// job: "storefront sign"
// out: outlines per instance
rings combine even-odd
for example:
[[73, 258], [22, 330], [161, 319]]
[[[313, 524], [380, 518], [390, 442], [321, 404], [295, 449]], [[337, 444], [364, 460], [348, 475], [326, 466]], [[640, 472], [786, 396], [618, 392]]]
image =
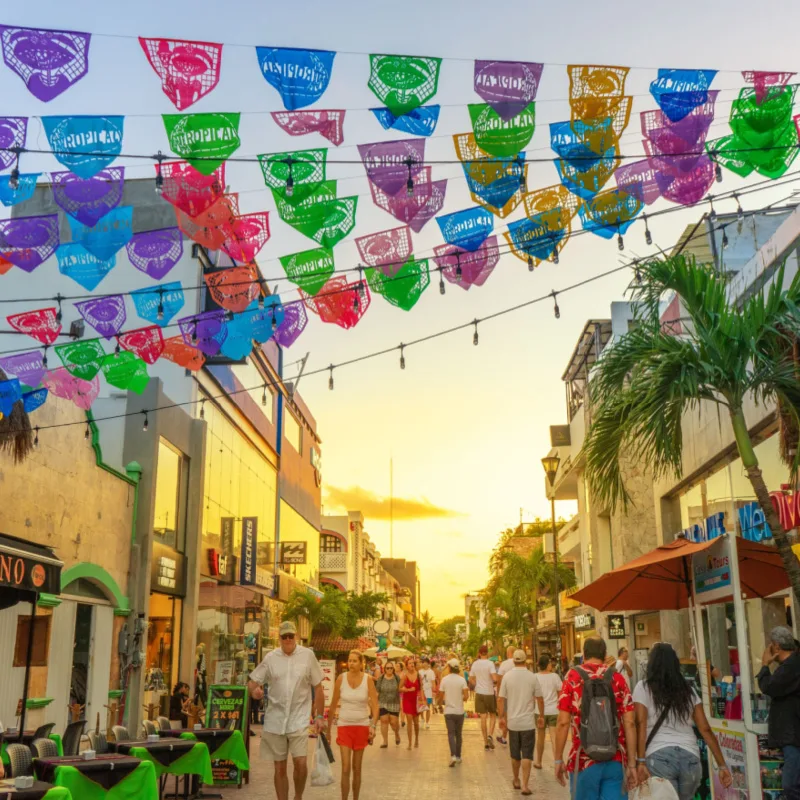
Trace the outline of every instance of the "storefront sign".
[[736, 797], [740, 800], [748, 800], [750, 794], [747, 780], [745, 735], [728, 730], [718, 730], [712, 728], [723, 754], [724, 760], [730, 770], [733, 780], [731, 787], [725, 790], [719, 779], [719, 772], [713, 771], [713, 794], [715, 798]]
[[772, 539], [772, 532], [766, 521], [763, 510], [758, 503], [754, 501], [743, 506], [738, 509], [738, 515], [742, 537], [748, 540], [757, 542]]
[[275, 583], [274, 574], [268, 570], [256, 567], [255, 572], [255, 579], [256, 585], [263, 587], [274, 593], [275, 587]]
[[325, 700], [325, 707], [328, 708], [330, 706], [336, 674], [336, 662], [332, 659], [320, 659], [319, 663], [322, 673], [322, 683]]
[[234, 549], [234, 529], [235, 517], [221, 517], [220, 549], [222, 555], [229, 556], [233, 555]]
[[571, 442], [571, 429], [569, 425], [557, 425], [555, 426], [550, 426], [550, 431], [551, 447], [555, 447], [570, 446]]
[[683, 537], [689, 541], [697, 543], [701, 542], [710, 541], [726, 533], [724, 522], [725, 515], [722, 511], [708, 517], [703, 525], [697, 524], [683, 530], [682, 533]]
[[[240, 731], [247, 738], [248, 700], [248, 687], [227, 685], [211, 685], [209, 689], [208, 702], [206, 712], [206, 726], [210, 728], [223, 729], [233, 728]], [[212, 772], [215, 785], [237, 785], [241, 783], [241, 774], [237, 767], [230, 761], [226, 760], [212, 759]]]
[[561, 608], [565, 610], [578, 607], [582, 604], [572, 599], [572, 595], [582, 588], [576, 585], [575, 587], [565, 590], [560, 593]]
[[151, 591], [178, 596], [185, 596], [185, 571], [186, 557], [174, 549], [154, 541], [152, 548], [151, 571]]
[[21, 549], [26, 545], [20, 541], [20, 549], [15, 548], [16, 540], [11, 537], [2, 536], [0, 544], [0, 586], [19, 590], [53, 594], [60, 594], [60, 583], [61, 563], [52, 558], [39, 557], [33, 550], [38, 548], [31, 544], [31, 552]]
[[216, 577], [220, 583], [235, 583], [238, 560], [235, 556], [229, 555], [224, 555], [214, 548], [208, 549], [209, 569], [209, 573], [212, 577]]
[[730, 561], [731, 553], [730, 542], [727, 537], [716, 542], [706, 550], [695, 554], [692, 558], [693, 575], [695, 596], [699, 603], [708, 603], [717, 601], [732, 594]]
[[623, 614], [618, 614], [616, 615], [609, 615], [607, 619], [608, 629], [608, 638], [612, 640], [626, 639], [626, 620]]
[[307, 554], [307, 543], [303, 541], [299, 542], [281, 542], [281, 564], [306, 564]]
[[595, 622], [594, 615], [586, 613], [587, 614], [577, 614], [574, 618], [574, 626], [576, 631], [591, 630], [595, 628]]
[[242, 540], [240, 562], [240, 585], [253, 585], [255, 581], [255, 555], [257, 534], [258, 517], [244, 517], [242, 520]]

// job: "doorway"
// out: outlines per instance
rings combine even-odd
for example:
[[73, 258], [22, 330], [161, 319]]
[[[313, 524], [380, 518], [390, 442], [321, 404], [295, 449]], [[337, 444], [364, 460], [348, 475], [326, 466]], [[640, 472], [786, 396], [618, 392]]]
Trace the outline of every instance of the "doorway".
[[70, 705], [77, 704], [85, 706], [87, 701], [89, 682], [89, 666], [92, 632], [92, 605], [78, 603], [76, 611], [70, 690]]

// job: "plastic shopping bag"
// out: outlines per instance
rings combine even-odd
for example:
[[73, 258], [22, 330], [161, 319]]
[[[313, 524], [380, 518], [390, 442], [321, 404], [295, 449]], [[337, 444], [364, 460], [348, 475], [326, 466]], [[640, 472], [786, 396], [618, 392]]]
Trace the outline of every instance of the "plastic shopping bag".
[[417, 714], [423, 714], [427, 711], [428, 707], [426, 698], [423, 692], [421, 690], [417, 696]]
[[662, 778], [651, 776], [646, 783], [641, 784], [629, 793], [629, 800], [679, 800], [679, 796], [672, 785], [668, 780]]
[[329, 785], [335, 782], [326, 750], [321, 736], [317, 738], [317, 742], [314, 767], [311, 774], [311, 785], [320, 787]]

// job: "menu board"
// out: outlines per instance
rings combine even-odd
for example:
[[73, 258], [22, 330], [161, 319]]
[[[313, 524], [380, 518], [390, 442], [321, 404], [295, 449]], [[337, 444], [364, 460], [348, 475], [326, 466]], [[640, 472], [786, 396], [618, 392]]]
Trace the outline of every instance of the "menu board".
[[328, 708], [332, 699], [333, 689], [336, 678], [336, 662], [332, 659], [320, 659], [319, 662], [323, 677], [322, 682], [325, 700], [325, 707]]
[[[206, 710], [206, 727], [210, 728], [239, 730], [247, 742], [248, 699], [248, 687], [228, 685], [210, 685]], [[241, 785], [242, 776], [241, 772], [234, 763], [228, 760], [212, 758], [212, 772], [215, 785]]]

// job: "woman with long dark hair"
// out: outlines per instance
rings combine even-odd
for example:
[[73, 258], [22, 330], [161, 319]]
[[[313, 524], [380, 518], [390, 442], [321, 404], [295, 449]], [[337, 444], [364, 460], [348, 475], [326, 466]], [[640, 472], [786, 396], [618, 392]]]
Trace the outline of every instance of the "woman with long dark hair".
[[693, 724], [697, 728], [713, 755], [719, 770], [719, 778], [725, 789], [731, 785], [732, 778], [717, 740], [712, 732], [697, 693], [681, 672], [678, 656], [669, 643], [656, 643], [650, 651], [645, 680], [638, 683], [633, 693], [638, 737], [638, 777], [640, 785], [652, 776], [669, 780], [681, 800], [692, 800], [702, 779], [701, 759]]

